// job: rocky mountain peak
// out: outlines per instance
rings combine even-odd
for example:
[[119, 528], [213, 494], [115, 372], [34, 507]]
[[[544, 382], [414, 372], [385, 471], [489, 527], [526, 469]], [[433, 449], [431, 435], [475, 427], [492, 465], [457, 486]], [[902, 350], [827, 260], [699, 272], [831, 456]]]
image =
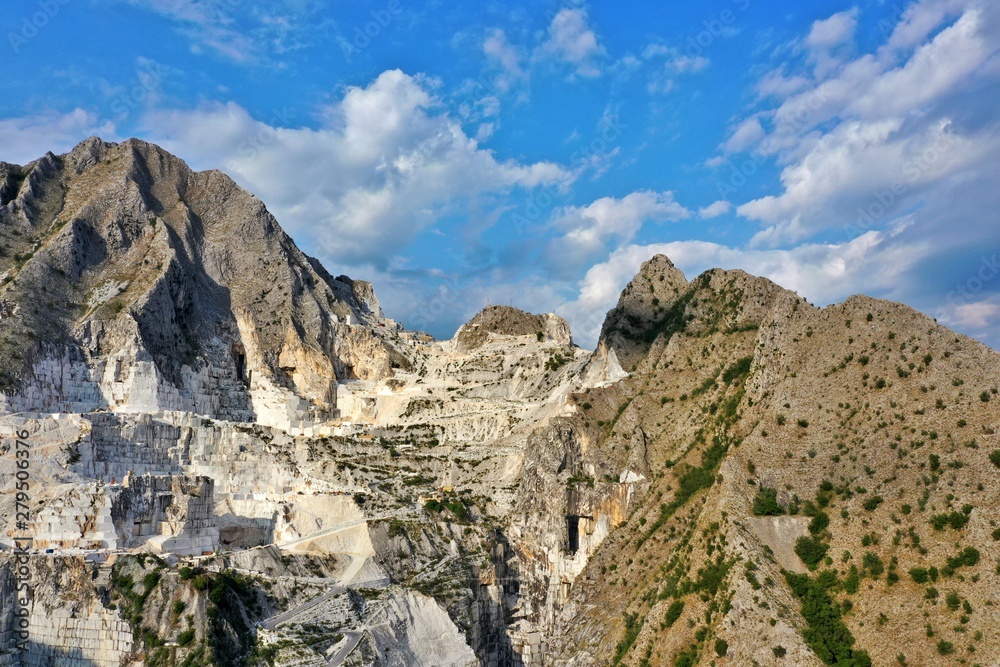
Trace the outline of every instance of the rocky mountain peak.
[[[0, 319], [0, 354], [5, 374], [0, 384], [16, 393], [24, 390], [37, 365], [52, 354], [90, 360], [90, 365], [110, 355], [119, 368], [150, 360], [152, 377], [141, 380], [144, 387], [157, 387], [153, 404], [194, 406], [198, 394], [207, 395], [193, 378], [223, 368], [230, 397], [224, 402], [239, 415], [252, 414], [254, 387], [291, 392], [311, 404], [329, 407], [332, 384], [339, 379], [384, 377], [409, 362], [374, 326], [383, 315], [370, 284], [346, 278], [338, 281], [296, 247], [261, 201], [219, 171], [193, 172], [186, 163], [158, 146], [136, 139], [114, 144], [93, 137], [62, 156], [48, 155], [26, 166], [5, 165], [1, 190], [5, 204], [0, 210], [0, 239], [4, 252], [0, 260], [0, 297], [21, 317]], [[58, 353], [43, 350], [36, 341], [58, 346]], [[183, 398], [162, 402], [175, 391]], [[197, 409], [215, 415], [214, 407]], [[125, 401], [140, 400], [129, 393]]]
[[[99, 664], [245, 664], [255, 647], [278, 667], [331, 662], [475, 665], [949, 664], [952, 655], [1000, 656], [993, 606], [1000, 580], [994, 559], [1000, 503], [1000, 355], [903, 305], [859, 295], [821, 309], [769, 280], [737, 270], [708, 270], [689, 281], [664, 255], [646, 261], [609, 313], [594, 354], [573, 347], [565, 320], [499, 305], [484, 309], [443, 343], [386, 321], [371, 283], [332, 274], [298, 249], [261, 202], [220, 172], [195, 172], [164, 150], [136, 139], [114, 145], [92, 137], [64, 156], [47, 155], [25, 166], [0, 164], [0, 403], [0, 430], [31, 443], [31, 519], [23, 524], [39, 553], [30, 554], [30, 664], [72, 661]], [[0, 536], [0, 638], [14, 634], [17, 578], [9, 529]], [[0, 456], [0, 517], [18, 514], [20, 457]]]
[[552, 340], [568, 346], [572, 341], [568, 323], [562, 318], [553, 314], [538, 315], [529, 313], [514, 307], [501, 305], [487, 306], [459, 329], [454, 338], [459, 349], [466, 350], [474, 349], [484, 344], [491, 335], [510, 337], [533, 335], [538, 341]]

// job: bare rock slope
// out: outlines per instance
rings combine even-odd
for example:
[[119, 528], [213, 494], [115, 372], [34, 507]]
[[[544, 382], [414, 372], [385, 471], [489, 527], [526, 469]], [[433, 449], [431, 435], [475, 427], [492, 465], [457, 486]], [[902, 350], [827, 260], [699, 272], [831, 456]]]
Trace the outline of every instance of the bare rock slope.
[[[116, 145], [92, 138], [69, 153], [22, 166], [0, 164], [0, 448], [0, 547], [31, 536], [31, 599], [16, 596], [18, 562], [0, 553], [0, 665], [72, 664], [299, 665], [478, 664], [501, 667], [561, 666], [993, 664], [1000, 653], [996, 513], [1000, 505], [1000, 354], [900, 304], [858, 296], [821, 309], [768, 280], [737, 271], [712, 270], [689, 280], [663, 255], [648, 260], [608, 314], [595, 352], [574, 347], [566, 321], [498, 305], [483, 310], [447, 341], [436, 341], [386, 320], [370, 283], [332, 275], [298, 250], [259, 201], [218, 172], [195, 173], [158, 147], [133, 140]], [[18, 438], [27, 441], [31, 456], [30, 497], [17, 496]], [[22, 608], [33, 642], [24, 653], [15, 650]], [[29, 520], [16, 524], [17, 503], [29, 504]]]
[[0, 299], [5, 315], [0, 321], [0, 358], [7, 404], [15, 410], [33, 406], [77, 412], [98, 407], [131, 407], [142, 410], [183, 409], [211, 416], [282, 422], [293, 421], [288, 414], [274, 415], [270, 403], [302, 398], [301, 410], [327, 410], [333, 402], [331, 378], [383, 378], [407, 360], [368, 327], [351, 327], [382, 316], [369, 284], [344, 277], [335, 279], [298, 249], [260, 202], [219, 171], [194, 173], [181, 160], [139, 139], [111, 145], [93, 137], [62, 157], [49, 154], [27, 166], [0, 164], [0, 236], [5, 250], [0, 262]]

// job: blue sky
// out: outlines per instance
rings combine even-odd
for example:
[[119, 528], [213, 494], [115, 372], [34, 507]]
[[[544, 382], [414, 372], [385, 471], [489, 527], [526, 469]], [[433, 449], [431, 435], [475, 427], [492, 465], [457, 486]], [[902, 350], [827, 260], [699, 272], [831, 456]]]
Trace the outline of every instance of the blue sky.
[[389, 316], [444, 338], [487, 303], [508, 303], [535, 312], [554, 311], [569, 319], [578, 343], [592, 347], [604, 316], [642, 261], [662, 251], [691, 277], [715, 265], [765, 275], [822, 306], [858, 292], [905, 302], [959, 330], [1000, 348], [1000, 112], [1000, 6], [987, 0], [764, 2], [760, 0], [712, 0], [700, 3], [632, 2], [449, 3], [394, 0], [320, 2], [310, 0], [13, 0], [0, 8], [5, 69], [0, 109], [0, 160], [24, 164], [48, 151], [64, 152], [91, 134], [117, 141], [134, 135], [161, 144], [198, 169], [220, 168], [261, 198], [303, 249], [322, 260], [331, 272], [372, 280]]

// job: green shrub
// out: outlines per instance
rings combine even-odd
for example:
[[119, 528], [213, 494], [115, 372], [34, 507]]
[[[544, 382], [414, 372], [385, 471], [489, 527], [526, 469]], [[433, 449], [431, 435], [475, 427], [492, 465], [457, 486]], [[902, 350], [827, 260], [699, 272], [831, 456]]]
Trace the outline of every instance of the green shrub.
[[996, 467], [1000, 468], [1000, 450], [995, 450], [989, 454], [989, 459]]
[[424, 505], [424, 509], [430, 512], [438, 512], [442, 511], [443, 507], [440, 501], [433, 499], [429, 499]]
[[909, 570], [909, 574], [914, 582], [919, 584], [923, 584], [929, 582], [929, 574], [927, 568], [916, 567]]
[[951, 571], [945, 573], [950, 576], [954, 571], [960, 567], [965, 566], [971, 567], [976, 565], [979, 561], [981, 556], [977, 548], [971, 547], [966, 547], [955, 557], [947, 559], [947, 565], [946, 569]]
[[950, 642], [944, 640], [940, 640], [937, 645], [937, 650], [940, 655], [948, 655], [954, 652], [954, 645]]
[[722, 657], [726, 656], [728, 652], [729, 645], [725, 640], [721, 639], [716, 639], [714, 648], [717, 656]]
[[930, 522], [936, 531], [943, 530], [946, 525], [958, 531], [962, 528], [969, 522], [969, 516], [961, 512], [955, 511], [948, 513], [943, 513], [934, 515], [930, 518]]
[[673, 663], [673, 667], [694, 667], [697, 662], [697, 653], [698, 649], [696, 645], [693, 645], [677, 656]]
[[755, 516], [774, 516], [783, 515], [785, 512], [778, 502], [776, 495], [776, 490], [772, 488], [761, 487], [755, 497], [753, 504], [753, 511]]
[[616, 653], [611, 665], [617, 666], [627, 653], [638, 637], [643, 625], [643, 621], [638, 619], [637, 613], [624, 613], [625, 635], [621, 641], [616, 645]]
[[161, 577], [160, 571], [153, 571], [148, 573], [144, 576], [143, 583], [144, 587], [147, 592], [156, 587]]
[[182, 632], [178, 635], [177, 642], [179, 646], [186, 646], [190, 645], [193, 641], [195, 637], [196, 632], [194, 628], [191, 628]]
[[864, 501], [863, 506], [865, 510], [870, 511], [874, 511], [884, 500], [882, 496], [876, 495], [868, 498]]
[[862, 567], [870, 572], [873, 577], [878, 577], [885, 571], [885, 567], [882, 561], [877, 554], [869, 551], [864, 554], [862, 558]]
[[727, 384], [731, 384], [736, 379], [748, 373], [753, 361], [753, 357], [749, 356], [740, 359], [728, 368], [727, 368], [722, 377], [723, 381]]
[[856, 594], [859, 588], [860, 580], [859, 572], [856, 566], [852, 564], [848, 575], [843, 584], [844, 590], [847, 593], [851, 595]]
[[671, 626], [678, 620], [682, 613], [684, 608], [684, 601], [679, 599], [673, 601], [668, 608], [665, 614], [664, 623], [667, 627]]
[[830, 521], [829, 515], [822, 511], [817, 511], [810, 522], [808, 527], [809, 531], [812, 535], [818, 535], [826, 529]]
[[809, 576], [785, 572], [784, 575], [793, 592], [802, 601], [802, 614], [807, 623], [803, 636], [809, 646], [824, 663], [828, 665], [859, 667], [871, 667], [871, 660], [867, 653], [853, 648], [855, 639], [843, 621], [841, 608], [831, 597], [828, 591], [829, 586], [835, 585], [836, 577], [819, 577], [814, 581]]
[[814, 570], [818, 565], [826, 556], [828, 550], [827, 546], [817, 539], [803, 536], [798, 539], [795, 544], [795, 552], [810, 570]]

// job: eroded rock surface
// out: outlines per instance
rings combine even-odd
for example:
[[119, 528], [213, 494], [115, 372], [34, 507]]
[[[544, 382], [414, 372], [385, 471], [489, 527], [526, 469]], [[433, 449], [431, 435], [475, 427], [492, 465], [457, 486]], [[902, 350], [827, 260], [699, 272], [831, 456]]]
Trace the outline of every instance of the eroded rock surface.
[[[593, 353], [575, 347], [565, 320], [497, 305], [483, 310], [445, 342], [387, 320], [370, 283], [332, 274], [299, 251], [258, 200], [218, 172], [196, 173], [158, 147], [134, 140], [115, 145], [92, 138], [64, 156], [48, 155], [26, 166], [0, 164], [0, 381], [0, 547], [0, 665], [487, 665], [491, 666], [931, 664], [1000, 654], [993, 610], [1000, 579], [991, 560], [1000, 496], [1000, 355], [899, 304], [859, 297], [821, 309], [767, 280], [738, 271], [711, 270], [689, 281], [665, 256], [652, 257], [623, 292]], [[17, 596], [16, 538], [28, 538], [29, 597]], [[17, 448], [30, 450], [30, 495], [18, 499]], [[21, 608], [32, 641], [16, 652]], [[29, 507], [30, 520], [17, 525], [18, 502]]]

